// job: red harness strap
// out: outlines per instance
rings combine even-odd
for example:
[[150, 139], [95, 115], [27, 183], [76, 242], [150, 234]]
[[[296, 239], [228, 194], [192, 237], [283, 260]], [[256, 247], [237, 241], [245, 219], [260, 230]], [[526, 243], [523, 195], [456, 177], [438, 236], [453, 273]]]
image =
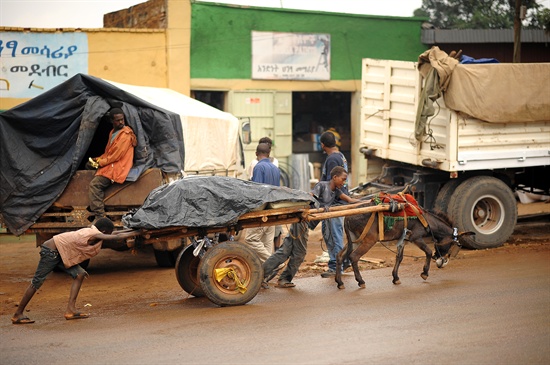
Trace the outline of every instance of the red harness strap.
[[378, 226], [379, 240], [384, 242], [384, 216], [403, 217], [404, 221], [404, 227], [408, 227], [408, 221], [407, 216], [416, 216], [425, 228], [427, 228], [428, 224], [416, 200], [412, 195], [401, 192], [397, 194], [389, 194], [384, 192], [380, 192], [379, 196], [372, 199], [378, 204], [385, 203], [389, 203], [392, 201], [405, 204], [405, 209], [394, 213], [388, 212], [378, 212], [372, 213], [362, 233], [358, 239], [353, 242], [354, 243], [358, 242], [365, 238], [365, 237], [374, 223], [375, 217], [378, 214]]

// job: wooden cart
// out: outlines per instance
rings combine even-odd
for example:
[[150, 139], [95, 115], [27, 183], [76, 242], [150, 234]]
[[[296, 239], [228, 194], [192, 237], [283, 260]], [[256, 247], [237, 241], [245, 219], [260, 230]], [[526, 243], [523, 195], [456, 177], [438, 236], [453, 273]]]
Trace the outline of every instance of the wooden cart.
[[[269, 209], [250, 212], [241, 216], [235, 224], [229, 226], [219, 227], [192, 228], [188, 227], [171, 227], [159, 229], [136, 231], [135, 237], [126, 241], [130, 247], [153, 243], [157, 240], [163, 240], [179, 238], [189, 238], [191, 243], [182, 250], [176, 262], [175, 269], [178, 282], [184, 291], [196, 297], [206, 296], [212, 302], [220, 306], [232, 306], [245, 304], [254, 298], [260, 289], [263, 278], [263, 270], [259, 257], [250, 247], [233, 239], [236, 233], [242, 229], [278, 225], [285, 225], [305, 221], [314, 221], [380, 211], [390, 211], [390, 205], [384, 204], [373, 206], [367, 206], [364, 202], [355, 204], [332, 207], [327, 210], [323, 209], [310, 209], [308, 205], [300, 205], [284, 208]], [[223, 238], [219, 240], [211, 239], [213, 233]], [[403, 205], [399, 205], [397, 209], [403, 209]]]

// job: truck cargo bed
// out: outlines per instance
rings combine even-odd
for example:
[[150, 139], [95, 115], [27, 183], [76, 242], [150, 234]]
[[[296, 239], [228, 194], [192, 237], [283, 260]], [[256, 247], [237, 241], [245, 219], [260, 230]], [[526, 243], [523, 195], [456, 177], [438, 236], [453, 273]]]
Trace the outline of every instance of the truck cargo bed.
[[416, 67], [416, 63], [400, 61], [364, 59], [363, 64], [361, 121], [362, 125], [361, 145], [370, 150], [373, 156], [420, 166], [426, 166], [448, 172], [506, 168], [516, 168], [545, 165], [550, 164], [550, 121], [502, 123], [489, 123], [446, 108], [443, 98], [436, 100], [436, 115], [428, 120], [428, 129], [432, 133], [419, 143], [414, 136], [416, 116], [422, 82], [422, 78]]

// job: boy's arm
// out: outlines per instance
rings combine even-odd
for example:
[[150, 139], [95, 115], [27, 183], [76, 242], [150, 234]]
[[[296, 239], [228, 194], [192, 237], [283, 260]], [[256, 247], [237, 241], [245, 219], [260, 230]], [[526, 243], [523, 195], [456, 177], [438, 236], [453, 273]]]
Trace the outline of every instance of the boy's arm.
[[344, 193], [342, 193], [339, 197], [340, 199], [349, 203], [357, 203], [362, 202], [358, 199], [349, 197], [349, 196]]
[[126, 231], [128, 232], [124, 232], [112, 234], [97, 233], [99, 234], [94, 235], [94, 242], [91, 243], [92, 245], [97, 243], [102, 240], [120, 240], [131, 237], [139, 235], [142, 231]]
[[117, 235], [121, 234], [122, 233], [131, 232], [135, 232], [137, 231], [131, 228], [124, 228], [126, 229], [117, 230], [112, 232], [112, 234]]

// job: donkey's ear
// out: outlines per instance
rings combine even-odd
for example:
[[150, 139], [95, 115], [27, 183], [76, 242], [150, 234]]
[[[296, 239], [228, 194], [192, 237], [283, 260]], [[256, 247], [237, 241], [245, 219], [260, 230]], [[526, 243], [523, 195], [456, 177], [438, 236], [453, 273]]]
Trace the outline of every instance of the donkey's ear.
[[460, 237], [467, 236], [475, 236], [475, 232], [469, 231], [465, 232], [460, 232], [458, 236]]

